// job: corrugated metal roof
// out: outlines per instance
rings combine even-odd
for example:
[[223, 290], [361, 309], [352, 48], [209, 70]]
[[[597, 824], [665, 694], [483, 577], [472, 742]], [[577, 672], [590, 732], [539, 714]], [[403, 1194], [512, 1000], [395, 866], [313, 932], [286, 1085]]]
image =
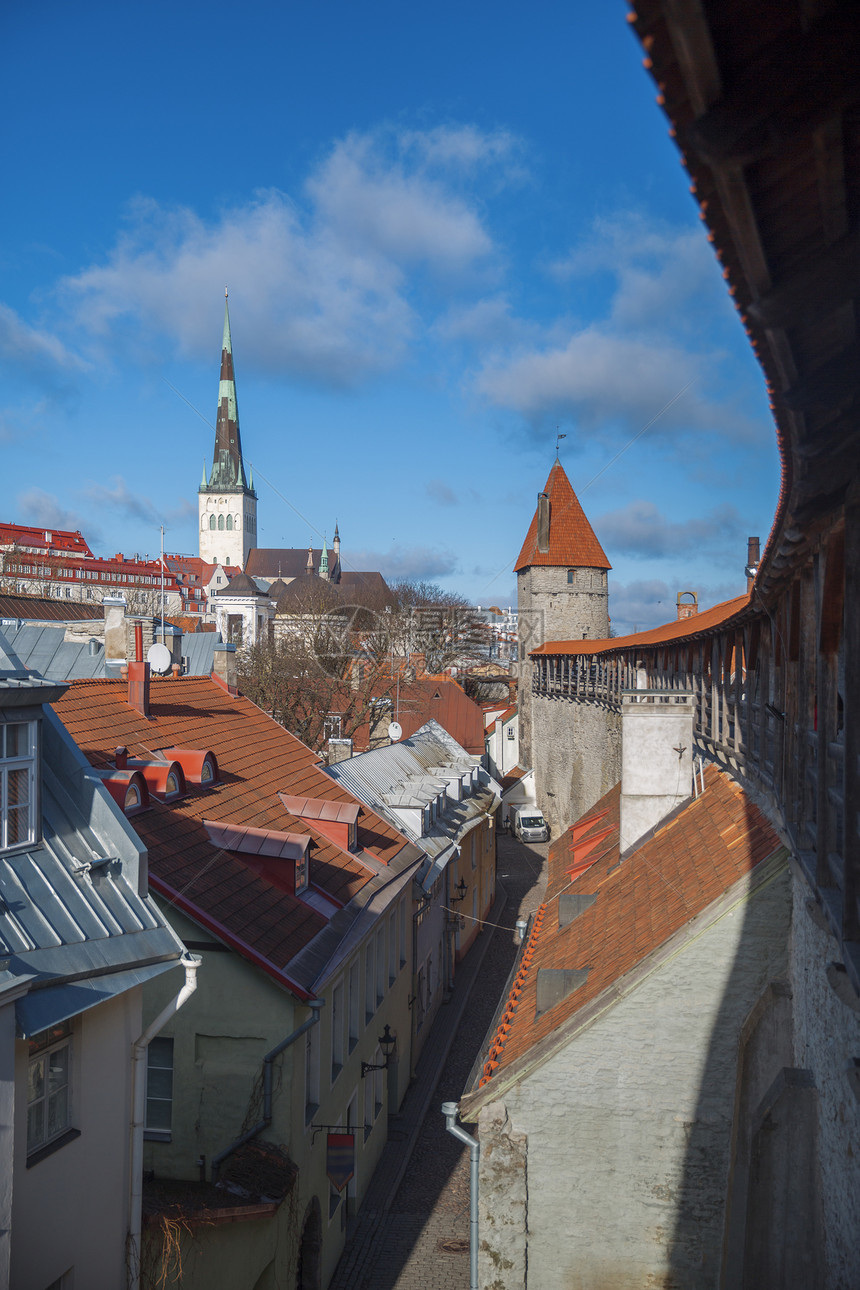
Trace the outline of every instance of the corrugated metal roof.
[[[42, 839], [37, 845], [0, 857], [0, 955], [6, 964], [0, 974], [0, 990], [29, 982], [29, 994], [16, 1002], [19, 1029], [25, 1036], [137, 985], [142, 978], [177, 964], [184, 947], [149, 897], [138, 892], [139, 848], [104, 790], [87, 775], [89, 764], [47, 706], [42, 726]], [[56, 694], [57, 686], [37, 679], [20, 678], [17, 684], [30, 688], [30, 702], [37, 703], [46, 689]]]
[[[425, 801], [437, 797], [447, 785], [430, 772], [447, 766], [463, 774], [479, 766], [481, 759], [468, 753], [435, 721], [430, 721], [410, 739], [347, 759], [327, 768], [327, 773], [375, 810], [389, 819], [406, 835], [414, 839], [435, 862], [492, 807], [494, 798], [501, 795], [499, 787], [484, 771], [485, 782], [460, 802], [449, 800], [447, 808], [424, 835], [409, 826], [407, 818], [396, 813], [396, 805], [422, 807]], [[414, 787], [416, 783], [420, 786], [436, 785], [431, 798], [416, 793]]]
[[[49, 624], [26, 623], [16, 619], [0, 621], [2, 633], [26, 670], [52, 680], [93, 679], [106, 677], [104, 641], [93, 636], [92, 640], [68, 641], [64, 639], [65, 627]], [[182, 642], [182, 654], [188, 661], [185, 671], [189, 675], [208, 675], [212, 672], [215, 646], [221, 643], [221, 635], [216, 632], [183, 633]], [[101, 629], [101, 620], [93, 623], [94, 629]]]

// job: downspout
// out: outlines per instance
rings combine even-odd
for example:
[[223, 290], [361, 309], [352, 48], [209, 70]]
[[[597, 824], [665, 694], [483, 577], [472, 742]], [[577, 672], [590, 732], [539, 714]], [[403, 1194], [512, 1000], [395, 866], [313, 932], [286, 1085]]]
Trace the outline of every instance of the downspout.
[[185, 970], [185, 983], [179, 992], [163, 1009], [132, 1045], [132, 1107], [128, 1252], [128, 1290], [138, 1290], [140, 1282], [141, 1256], [143, 1163], [143, 1141], [146, 1094], [146, 1062], [148, 1046], [151, 1040], [181, 1008], [197, 987], [197, 972], [202, 958], [185, 952], [181, 960]]
[[312, 1016], [284, 1039], [263, 1058], [263, 1117], [258, 1123], [239, 1137], [211, 1161], [211, 1178], [213, 1183], [217, 1182], [220, 1166], [231, 1153], [255, 1137], [269, 1125], [272, 1119], [272, 1101], [273, 1063], [276, 1057], [320, 1021], [320, 1012], [325, 1003], [325, 999], [310, 999], [308, 1005], [312, 1010]]
[[447, 1131], [470, 1147], [470, 1290], [478, 1290], [478, 1208], [480, 1143], [457, 1124], [459, 1108], [457, 1102], [444, 1102], [441, 1109], [445, 1118]]

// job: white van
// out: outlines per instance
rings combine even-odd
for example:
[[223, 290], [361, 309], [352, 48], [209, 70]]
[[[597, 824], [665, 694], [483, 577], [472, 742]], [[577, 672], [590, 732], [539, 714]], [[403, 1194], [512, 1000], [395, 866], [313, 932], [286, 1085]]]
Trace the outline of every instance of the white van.
[[547, 841], [549, 837], [549, 827], [538, 807], [523, 807], [516, 809], [513, 813], [513, 833], [523, 842]]

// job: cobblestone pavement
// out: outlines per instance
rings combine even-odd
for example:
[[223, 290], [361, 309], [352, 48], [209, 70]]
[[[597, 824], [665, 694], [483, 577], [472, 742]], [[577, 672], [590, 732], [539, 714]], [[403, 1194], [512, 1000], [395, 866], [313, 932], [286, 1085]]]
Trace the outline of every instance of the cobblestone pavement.
[[[498, 877], [507, 901], [497, 901], [492, 918], [501, 925], [480, 938], [457, 975], [466, 988], [441, 1009], [426, 1047], [400, 1116], [391, 1124], [397, 1138], [406, 1139], [407, 1160], [402, 1142], [390, 1142], [351, 1231], [348, 1243], [330, 1290], [468, 1290], [469, 1280], [469, 1150], [446, 1131], [440, 1108], [444, 1100], [459, 1100], [499, 1002], [517, 951], [512, 930], [517, 916], [530, 914], [541, 902], [546, 883], [545, 862], [548, 844], [525, 845], [501, 833], [498, 839]], [[469, 971], [469, 959], [484, 954], [476, 970]]]

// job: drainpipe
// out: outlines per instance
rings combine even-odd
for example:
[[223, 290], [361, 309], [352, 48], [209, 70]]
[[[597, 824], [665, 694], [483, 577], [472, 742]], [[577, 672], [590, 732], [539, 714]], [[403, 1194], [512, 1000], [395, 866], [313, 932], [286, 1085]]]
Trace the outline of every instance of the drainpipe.
[[201, 960], [200, 956], [184, 953], [181, 960], [185, 970], [185, 983], [177, 995], [170, 1001], [132, 1045], [132, 1106], [128, 1256], [128, 1278], [129, 1290], [138, 1290], [140, 1281], [142, 1213], [143, 1159], [143, 1141], [146, 1093], [146, 1061], [149, 1042], [178, 1011], [197, 988], [197, 973]]
[[456, 1123], [459, 1111], [457, 1102], [444, 1102], [441, 1109], [445, 1118], [447, 1131], [470, 1147], [470, 1290], [478, 1290], [478, 1207], [480, 1143]]
[[320, 1012], [325, 1003], [325, 999], [310, 999], [307, 1004], [312, 1010], [312, 1016], [284, 1039], [263, 1058], [263, 1117], [259, 1122], [233, 1142], [211, 1161], [211, 1177], [213, 1183], [217, 1182], [218, 1174], [222, 1163], [231, 1153], [255, 1137], [270, 1124], [272, 1117], [273, 1062], [275, 1058], [321, 1020]]

